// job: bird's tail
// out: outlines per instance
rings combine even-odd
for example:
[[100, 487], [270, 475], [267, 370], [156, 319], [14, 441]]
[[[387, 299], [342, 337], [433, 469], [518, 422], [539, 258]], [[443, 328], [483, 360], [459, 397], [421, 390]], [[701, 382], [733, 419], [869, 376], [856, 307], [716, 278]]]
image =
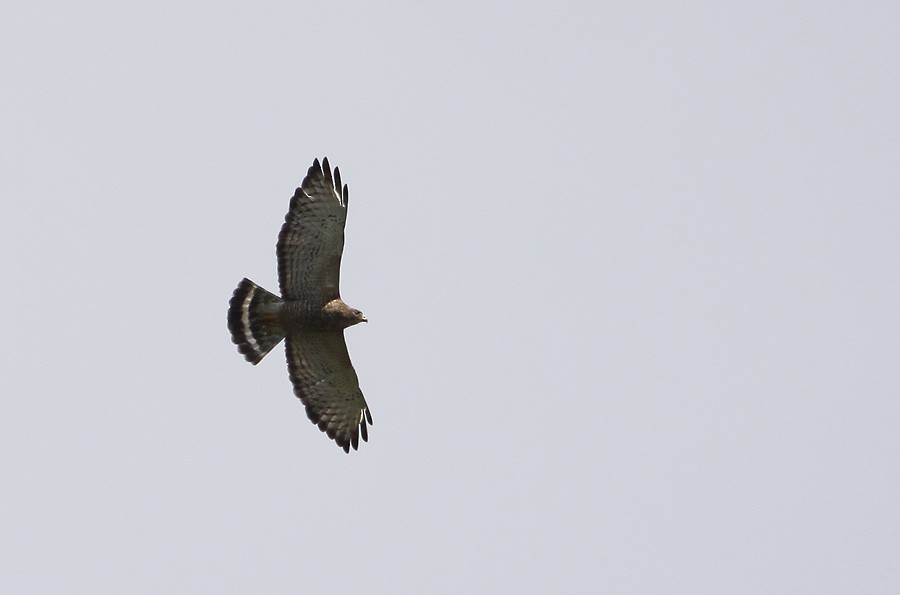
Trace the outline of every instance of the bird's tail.
[[255, 365], [285, 337], [285, 331], [280, 320], [280, 312], [284, 302], [281, 298], [265, 290], [248, 279], [244, 278], [235, 290], [229, 303], [228, 318], [228, 325], [233, 341], [247, 360]]

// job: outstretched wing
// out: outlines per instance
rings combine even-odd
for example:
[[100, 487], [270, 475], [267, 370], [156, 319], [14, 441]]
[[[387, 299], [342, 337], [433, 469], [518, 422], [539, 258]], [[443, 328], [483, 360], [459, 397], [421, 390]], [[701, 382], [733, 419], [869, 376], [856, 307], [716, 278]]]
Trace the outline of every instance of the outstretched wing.
[[288, 367], [295, 394], [304, 403], [308, 418], [348, 453], [351, 445], [355, 451], [358, 447], [360, 433], [363, 440], [368, 441], [367, 424], [372, 425], [372, 418], [363, 395], [359, 387], [357, 376], [350, 360], [342, 331], [330, 332], [292, 332], [287, 335], [286, 346]]
[[277, 247], [279, 281], [282, 297], [288, 300], [301, 300], [315, 308], [339, 297], [340, 264], [344, 242], [344, 230], [347, 210], [348, 188], [342, 184], [338, 167], [332, 173], [326, 157], [323, 161], [324, 169], [316, 159], [292, 199], [285, 221], [278, 238]]

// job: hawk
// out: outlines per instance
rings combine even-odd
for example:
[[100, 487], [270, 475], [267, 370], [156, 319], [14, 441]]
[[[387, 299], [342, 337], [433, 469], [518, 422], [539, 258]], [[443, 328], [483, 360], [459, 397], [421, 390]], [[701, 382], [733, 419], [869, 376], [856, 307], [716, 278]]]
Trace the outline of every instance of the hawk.
[[247, 361], [255, 365], [284, 338], [288, 369], [295, 394], [305, 406], [308, 418], [349, 454], [350, 447], [357, 450], [360, 434], [365, 442], [368, 438], [367, 425], [372, 425], [372, 417], [359, 386], [357, 375], [350, 360], [343, 333], [344, 329], [367, 320], [363, 314], [342, 301], [339, 291], [340, 268], [348, 203], [348, 186], [342, 183], [339, 168], [332, 170], [326, 157], [321, 164], [316, 158], [291, 200], [289, 210], [279, 235], [276, 248], [281, 297], [274, 295], [245, 277], [237, 287], [229, 303], [228, 324], [232, 339]]

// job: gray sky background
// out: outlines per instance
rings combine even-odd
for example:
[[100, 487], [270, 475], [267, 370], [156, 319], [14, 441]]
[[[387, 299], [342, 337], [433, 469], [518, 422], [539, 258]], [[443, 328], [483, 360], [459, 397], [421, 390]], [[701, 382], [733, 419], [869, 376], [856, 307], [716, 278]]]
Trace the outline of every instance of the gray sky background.
[[[249, 6], [3, 3], [0, 9], [0, 166], [3, 372], [0, 376], [0, 586], [4, 592], [333, 592], [884, 593], [900, 591], [899, 233], [900, 229], [900, 14], [895, 3], [822, 2], [412, 3], [255, 3]], [[350, 352], [375, 419], [369, 442], [348, 457], [309, 423], [290, 386], [280, 348], [254, 369], [230, 343], [224, 314], [231, 292], [243, 275], [276, 290], [275, 240], [291, 196], [313, 158], [325, 155], [340, 167], [352, 193], [342, 280], [343, 297], [372, 321], [347, 333]]]

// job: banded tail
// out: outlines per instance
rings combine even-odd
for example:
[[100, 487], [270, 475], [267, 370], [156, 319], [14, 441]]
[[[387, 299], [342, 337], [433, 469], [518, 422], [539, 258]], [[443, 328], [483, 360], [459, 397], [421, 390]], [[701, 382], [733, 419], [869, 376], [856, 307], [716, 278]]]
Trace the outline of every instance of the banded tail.
[[285, 335], [279, 316], [283, 302], [281, 298], [269, 292], [248, 279], [244, 278], [235, 290], [229, 303], [228, 318], [228, 325], [233, 341], [247, 361], [255, 365], [283, 339]]

